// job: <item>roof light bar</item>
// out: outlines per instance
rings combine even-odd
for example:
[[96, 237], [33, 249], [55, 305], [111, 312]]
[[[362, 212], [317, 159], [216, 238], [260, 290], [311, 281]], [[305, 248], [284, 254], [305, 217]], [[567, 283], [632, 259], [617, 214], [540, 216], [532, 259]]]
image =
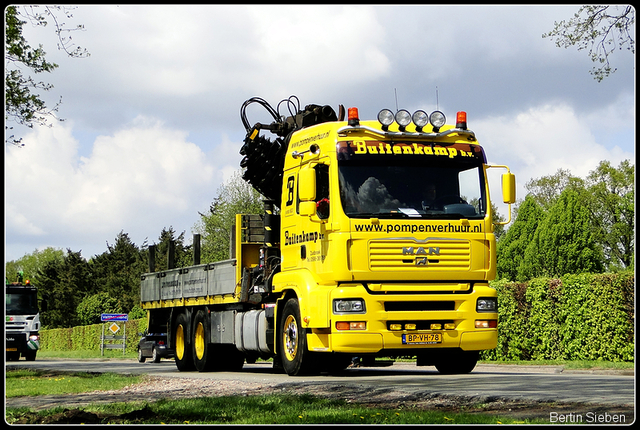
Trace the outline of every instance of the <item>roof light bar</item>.
[[[378, 120], [382, 126], [383, 130], [387, 131], [389, 126], [395, 121], [398, 125], [400, 131], [404, 131], [407, 126], [413, 122], [416, 127], [416, 132], [422, 132], [423, 127], [430, 123], [433, 127], [433, 131], [437, 133], [441, 127], [445, 125], [446, 121], [445, 115], [440, 111], [435, 111], [428, 115], [424, 110], [417, 110], [412, 115], [405, 109], [398, 110], [394, 115], [392, 111], [388, 109], [382, 109], [378, 114]], [[456, 128], [466, 130], [466, 112], [458, 112]]]

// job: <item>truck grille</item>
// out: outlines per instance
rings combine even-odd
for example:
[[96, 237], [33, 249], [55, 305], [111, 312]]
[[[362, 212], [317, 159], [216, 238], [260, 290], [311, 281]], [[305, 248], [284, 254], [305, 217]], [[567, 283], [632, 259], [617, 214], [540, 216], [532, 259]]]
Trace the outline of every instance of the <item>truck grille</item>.
[[470, 269], [470, 241], [459, 239], [444, 240], [440, 239], [428, 240], [422, 243], [411, 240], [390, 239], [388, 240], [373, 240], [369, 242], [369, 263], [371, 271], [407, 271], [411, 272], [430, 271], [466, 271]]

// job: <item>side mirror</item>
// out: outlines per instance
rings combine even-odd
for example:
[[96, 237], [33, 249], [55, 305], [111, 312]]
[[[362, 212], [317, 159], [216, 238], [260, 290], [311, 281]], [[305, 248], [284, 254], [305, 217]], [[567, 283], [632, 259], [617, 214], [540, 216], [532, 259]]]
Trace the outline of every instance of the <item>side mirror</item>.
[[509, 172], [502, 175], [502, 187], [503, 201], [507, 204], [511, 204], [515, 203], [516, 199], [516, 184], [515, 175]]
[[310, 217], [316, 215], [316, 203], [313, 201], [304, 201], [299, 203], [299, 212], [301, 216], [308, 216]]

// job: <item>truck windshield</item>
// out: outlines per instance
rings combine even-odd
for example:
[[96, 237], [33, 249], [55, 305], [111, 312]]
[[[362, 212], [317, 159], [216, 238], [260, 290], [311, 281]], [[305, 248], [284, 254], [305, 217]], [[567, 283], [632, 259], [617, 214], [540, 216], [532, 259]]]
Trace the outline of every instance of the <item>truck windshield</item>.
[[420, 143], [356, 142], [338, 142], [339, 178], [342, 207], [347, 216], [355, 218], [377, 217], [382, 218], [483, 219], [486, 213], [485, 185], [482, 164], [485, 160], [482, 148], [477, 145], [459, 144], [444, 146]]
[[6, 315], [34, 315], [38, 313], [37, 295], [35, 291], [31, 291], [27, 292], [6, 292]]

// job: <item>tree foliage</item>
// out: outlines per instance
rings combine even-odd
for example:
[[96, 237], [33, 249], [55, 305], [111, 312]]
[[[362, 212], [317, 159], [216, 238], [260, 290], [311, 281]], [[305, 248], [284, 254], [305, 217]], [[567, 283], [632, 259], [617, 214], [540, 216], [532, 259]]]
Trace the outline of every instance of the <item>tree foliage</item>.
[[532, 239], [525, 250], [524, 259], [525, 272], [528, 278], [541, 276], [556, 277], [573, 273], [600, 273], [603, 268], [603, 258], [595, 239], [590, 224], [589, 212], [576, 190], [565, 189], [538, 226]]
[[518, 216], [500, 241], [500, 245], [497, 252], [497, 270], [500, 276], [512, 280], [523, 281], [527, 279], [526, 268], [524, 264], [524, 257], [527, 247], [532, 241], [539, 224], [545, 215], [543, 210], [532, 195], [527, 195], [524, 201], [519, 207], [518, 212]]
[[84, 325], [97, 324], [101, 322], [101, 315], [104, 313], [120, 313], [124, 311], [118, 300], [107, 292], [103, 291], [92, 295], [88, 295], [81, 301], [76, 310], [77, 316], [77, 321], [79, 325]]
[[528, 192], [544, 210], [549, 210], [551, 206], [555, 203], [560, 195], [565, 189], [570, 188], [577, 190], [584, 188], [584, 180], [572, 175], [570, 171], [565, 169], [559, 168], [555, 174], [538, 178], [532, 178], [525, 186]]
[[498, 244], [498, 258], [497, 269], [499, 277], [520, 281], [542, 276], [560, 276], [567, 273], [597, 272], [632, 268], [634, 263], [635, 191], [634, 183], [635, 167], [628, 159], [615, 168], [608, 161], [604, 161], [584, 179], [573, 176], [568, 170], [560, 169], [554, 174], [529, 181], [526, 186], [529, 193], [518, 209], [518, 214], [513, 224]]
[[126, 233], [120, 231], [113, 245], [107, 244], [107, 251], [94, 257], [91, 262], [94, 277], [98, 280], [95, 290], [108, 293], [112, 298], [116, 300], [121, 311], [131, 309], [140, 302], [139, 285], [140, 274], [145, 271], [146, 263], [143, 258], [143, 251], [134, 244]]
[[37, 275], [37, 283], [33, 284], [39, 288], [40, 293], [47, 302], [48, 310], [42, 314], [41, 319], [43, 325], [49, 327], [72, 327], [77, 323], [76, 308], [87, 294], [95, 291], [95, 281], [90, 264], [79, 253], [68, 250], [66, 254], [62, 260], [54, 260], [47, 262]]
[[235, 214], [258, 214], [263, 212], [263, 197], [250, 185], [242, 179], [240, 171], [236, 171], [228, 181], [220, 186], [207, 214], [200, 213], [201, 219], [194, 229], [201, 234], [202, 240], [201, 252], [203, 261], [209, 262], [222, 260], [230, 258], [229, 251], [231, 233], [235, 224]]
[[64, 256], [64, 250], [49, 247], [40, 251], [36, 250], [30, 254], [25, 254], [24, 256], [17, 260], [6, 262], [5, 267], [5, 277], [8, 282], [16, 282], [16, 273], [22, 270], [24, 279], [37, 282], [37, 278], [38, 270], [44, 266], [47, 262], [55, 260], [61, 261]]
[[[5, 122], [13, 122], [30, 128], [36, 125], [50, 125], [49, 119], [58, 119], [55, 114], [58, 110], [61, 99], [52, 107], [47, 105], [41, 97], [40, 92], [52, 90], [53, 85], [34, 78], [30, 73], [37, 74], [54, 71], [59, 66], [52, 62], [47, 61], [45, 57], [46, 53], [40, 43], [36, 49], [29, 45], [22, 32], [23, 26], [28, 22], [36, 26], [47, 26], [49, 22], [53, 22], [58, 40], [58, 48], [64, 51], [71, 57], [79, 58], [89, 56], [88, 52], [80, 47], [75, 47], [69, 32], [85, 29], [81, 24], [73, 28], [67, 28], [61, 17], [69, 19], [73, 17], [71, 13], [72, 8], [60, 6], [8, 6], [5, 10]], [[5, 141], [17, 145], [21, 145], [20, 140], [6, 132]], [[5, 125], [5, 131], [13, 129]]]
[[[163, 228], [156, 244], [155, 265], [155, 270], [160, 271], [168, 269], [170, 243], [174, 242], [174, 267], [180, 267], [187, 266], [192, 264], [192, 251], [191, 246], [185, 245], [185, 231], [176, 236], [176, 232], [171, 225], [169, 229]], [[145, 269], [147, 272], [148, 266]]]
[[587, 50], [590, 58], [596, 64], [590, 72], [597, 81], [601, 81], [617, 70], [610, 65], [609, 57], [615, 50], [627, 50], [635, 54], [634, 26], [635, 20], [635, 8], [630, 5], [621, 6], [605, 5], [586, 5], [580, 7], [573, 17], [567, 21], [563, 20], [554, 23], [554, 29], [542, 35], [543, 38], [550, 38], [555, 41], [556, 46], [567, 48], [575, 45], [578, 50]]
[[602, 245], [606, 259], [614, 267], [630, 268], [634, 264], [635, 228], [635, 190], [634, 185], [635, 169], [629, 160], [624, 160], [616, 170], [608, 161], [604, 161], [587, 177], [588, 187], [588, 195], [592, 197], [588, 200], [594, 227], [596, 231], [597, 238]]

